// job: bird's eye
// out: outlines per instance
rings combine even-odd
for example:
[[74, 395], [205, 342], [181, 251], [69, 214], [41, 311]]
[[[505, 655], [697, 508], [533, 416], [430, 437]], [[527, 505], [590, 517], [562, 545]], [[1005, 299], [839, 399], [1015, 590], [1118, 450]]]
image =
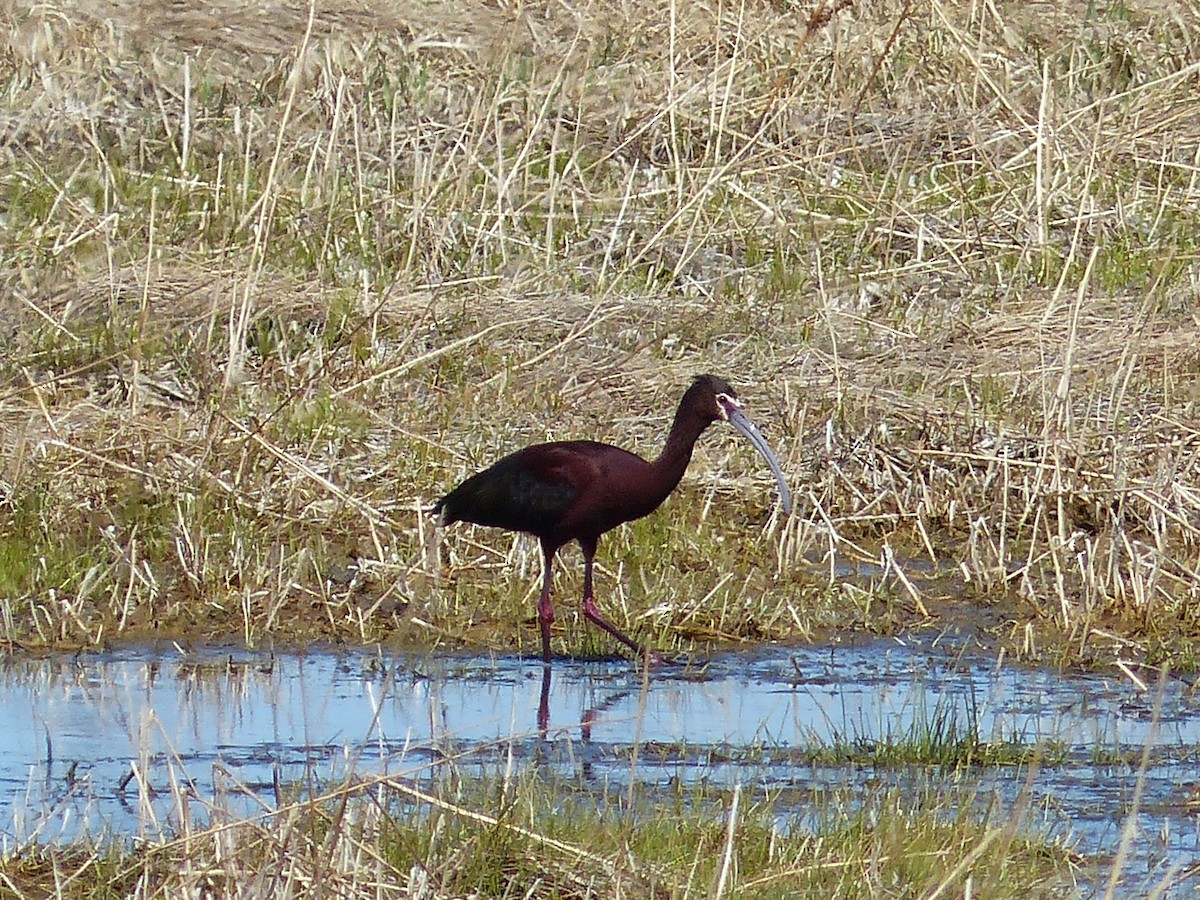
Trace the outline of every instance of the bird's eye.
[[719, 415], [724, 419], [728, 419], [729, 410], [740, 408], [737, 400], [725, 393], [716, 394], [716, 404]]

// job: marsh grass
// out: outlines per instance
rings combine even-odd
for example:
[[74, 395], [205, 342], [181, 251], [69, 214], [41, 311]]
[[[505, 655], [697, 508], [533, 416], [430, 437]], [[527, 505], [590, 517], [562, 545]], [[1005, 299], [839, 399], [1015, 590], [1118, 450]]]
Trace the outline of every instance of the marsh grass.
[[[959, 789], [885, 790], [823, 789], [803, 798], [803, 814], [794, 796], [700, 786], [600, 793], [567, 777], [538, 772], [471, 774], [471, 759], [458, 759], [414, 780], [392, 776], [357, 777], [339, 787], [285, 790], [279, 805], [247, 817], [200, 797], [178, 794], [177, 833], [144, 838], [134, 847], [106, 841], [63, 847], [28, 845], [0, 859], [0, 875], [6, 895], [67, 897], [215, 895], [224, 896], [309, 896], [314, 889], [343, 896], [498, 897], [784, 897], [820, 893], [838, 897], [877, 897], [882, 890], [933, 897], [939, 892], [985, 891], [988, 897], [1056, 896], [1070, 888], [1084, 860], [1060, 843], [1020, 835], [1020, 814], [979, 806], [978, 799]], [[180, 825], [206, 809], [211, 824]]]
[[[782, 519], [754, 454], [720, 429], [705, 436], [683, 486], [657, 515], [613, 532], [602, 542], [598, 586], [606, 613], [658, 647], [686, 652], [713, 642], [811, 639], [835, 630], [940, 627], [973, 604], [1011, 653], [1139, 668], [1162, 659], [1194, 667], [1200, 573], [1200, 355], [1196, 312], [1200, 278], [1200, 18], [1188, 3], [836, 3], [808, 9], [785, 3], [377, 4], [307, 10], [294, 4], [63, 3], [0, 5], [0, 636], [12, 648], [147, 638], [378, 641], [536, 651], [533, 611], [540, 561], [532, 541], [478, 528], [438, 533], [426, 511], [459, 478], [528, 441], [586, 436], [656, 453], [681, 389], [700, 370], [729, 376], [790, 472], [799, 510]], [[308, 895], [318, 884], [344, 896], [1050, 896], [1070, 893], [1079, 860], [1066, 848], [1030, 837], [1022, 809], [979, 812], [963, 797], [887, 789], [806, 797], [806, 827], [788, 830], [769, 794], [708, 789], [605, 798], [527, 773], [478, 779], [461, 771], [421, 782], [366, 778], [252, 817], [232, 816], [130, 847], [27, 847], [0, 862], [0, 894], [77, 896]], [[939, 714], [875, 747], [826, 748], [861, 765], [1033, 765], [1034, 761]], [[578, 619], [579, 557], [568, 552], [558, 573], [556, 649], [583, 655], [614, 650]], [[843, 562], [874, 567], [868, 578], [847, 579]]]
[[[809, 638], [831, 628], [937, 626], [945, 601], [969, 598], [1004, 610], [1013, 649], [1053, 646], [1070, 659], [1192, 662], [1200, 568], [1197, 309], [1199, 220], [1196, 10], [1185, 4], [1072, 4], [1050, 10], [988, 4], [845, 3], [805, 11], [785, 4], [730, 7], [700, 3], [499, 7], [465, 3], [303, 10], [270, 4], [207, 13], [160, 2], [122, 9], [80, 2], [8, 5], [0, 13], [2, 100], [0, 438], [2, 638], [10, 645], [102, 643], [115, 638], [236, 636], [251, 644], [327, 637], [531, 649], [538, 558], [529, 541], [469, 527], [438, 535], [424, 511], [459, 478], [525, 442], [587, 435], [655, 454], [680, 390], [698, 370], [727, 374], [782, 455], [800, 505], [784, 520], [752, 453], [721, 431], [706, 435], [683, 487], [658, 515], [613, 533], [601, 544], [600, 601], [619, 623], [672, 650], [718, 641]], [[597, 646], [575, 613], [580, 575], [569, 557], [559, 574], [556, 646], [573, 653]], [[877, 561], [888, 575], [869, 585], [842, 585], [837, 560]]]

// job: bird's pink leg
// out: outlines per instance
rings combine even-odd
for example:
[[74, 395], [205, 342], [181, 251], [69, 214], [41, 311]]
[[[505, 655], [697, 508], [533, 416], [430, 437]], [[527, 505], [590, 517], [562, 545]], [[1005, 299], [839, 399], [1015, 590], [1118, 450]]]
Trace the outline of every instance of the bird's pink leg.
[[[583, 551], [585, 561], [583, 611], [585, 618], [608, 633], [635, 653], [640, 658], [646, 656], [646, 650], [639, 645], [600, 614], [596, 605], [593, 592], [593, 564], [597, 543], [596, 539], [580, 539], [579, 543]], [[656, 654], [650, 651], [648, 660], [653, 664], [658, 664], [663, 660]]]
[[551, 597], [552, 575], [552, 562], [557, 548], [543, 541], [542, 545], [544, 561], [543, 582], [542, 590], [538, 603], [538, 617], [541, 631], [543, 658], [548, 664], [551, 660], [551, 625], [554, 620], [554, 612]]

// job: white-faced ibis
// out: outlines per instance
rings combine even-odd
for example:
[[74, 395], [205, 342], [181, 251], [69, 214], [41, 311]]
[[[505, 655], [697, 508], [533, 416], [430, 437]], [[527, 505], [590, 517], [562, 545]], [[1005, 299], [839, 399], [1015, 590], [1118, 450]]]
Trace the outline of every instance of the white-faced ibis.
[[776, 457], [756, 427], [743, 415], [734, 390], [726, 380], [710, 375], [698, 375], [681, 400], [661, 454], [653, 462], [613, 445], [584, 440], [543, 443], [519, 450], [469, 478], [437, 502], [434, 508], [444, 526], [461, 521], [528, 533], [540, 539], [544, 559], [543, 584], [538, 606], [544, 660], [550, 661], [550, 628], [554, 617], [551, 599], [552, 562], [558, 548], [576, 539], [584, 554], [583, 616], [638, 654], [642, 652], [638, 645], [597, 611], [593, 593], [593, 563], [599, 537], [619, 524], [643, 517], [657, 509], [681, 481], [699, 436], [715, 421], [726, 420], [744, 435], [767, 460], [778, 483], [781, 503], [786, 515], [791, 509], [790, 492]]

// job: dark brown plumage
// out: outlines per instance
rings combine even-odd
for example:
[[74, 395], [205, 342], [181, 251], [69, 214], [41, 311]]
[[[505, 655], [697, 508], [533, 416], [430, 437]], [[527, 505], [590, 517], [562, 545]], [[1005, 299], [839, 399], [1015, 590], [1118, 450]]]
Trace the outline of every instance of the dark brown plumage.
[[524, 532], [540, 538], [544, 561], [543, 585], [538, 607], [544, 660], [550, 661], [550, 647], [552, 562], [557, 549], [575, 539], [581, 546], [585, 561], [583, 609], [585, 617], [635, 652], [643, 653], [635, 642], [598, 613], [593, 594], [593, 564], [599, 536], [621, 524], [653, 513], [678, 485], [690, 461], [695, 442], [710, 424], [721, 419], [731, 422], [764, 455], [776, 476], [785, 513], [790, 513], [790, 495], [779, 464], [757, 429], [741, 412], [734, 389], [724, 380], [708, 374], [696, 378], [681, 400], [661, 454], [653, 462], [613, 445], [584, 440], [543, 443], [519, 450], [469, 478], [438, 501], [434, 508], [445, 525], [460, 521]]

